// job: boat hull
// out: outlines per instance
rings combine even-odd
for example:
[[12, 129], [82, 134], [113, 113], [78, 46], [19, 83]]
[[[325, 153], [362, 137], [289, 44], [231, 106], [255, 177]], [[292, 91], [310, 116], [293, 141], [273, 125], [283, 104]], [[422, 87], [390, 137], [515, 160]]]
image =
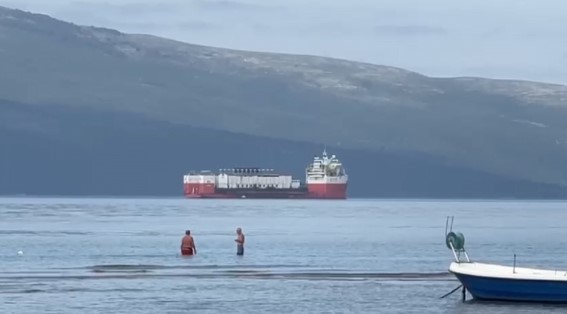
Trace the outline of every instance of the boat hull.
[[343, 193], [338, 193], [334, 190], [326, 191], [320, 191], [314, 192], [305, 187], [292, 189], [215, 189], [214, 185], [194, 184], [185, 184], [184, 194], [186, 198], [195, 199], [242, 199], [246, 198], [253, 199], [320, 199], [339, 200], [346, 199], [346, 187], [339, 191]]
[[344, 196], [318, 195], [307, 193], [295, 193], [291, 192], [287, 193], [281, 193], [259, 192], [251, 191], [249, 192], [239, 192], [223, 193], [201, 194], [186, 194], [185, 197], [191, 199], [316, 199], [343, 200], [347, 198]]
[[331, 184], [318, 184], [308, 183], [308, 194], [312, 197], [317, 197], [331, 199], [345, 199], [347, 192], [347, 183]]
[[494, 266], [504, 268], [510, 273], [483, 273], [482, 269], [475, 274], [472, 270], [464, 271], [452, 265], [450, 272], [454, 274], [467, 290], [475, 299], [497, 301], [534, 302], [567, 303], [567, 277], [565, 272], [557, 272], [546, 270], [537, 270], [529, 269], [530, 272], [526, 272], [525, 269], [519, 269], [519, 273], [516, 273], [514, 268], [503, 266]]
[[237, 198], [260, 199], [319, 199], [342, 200], [347, 198], [345, 194], [319, 194], [311, 193], [303, 189], [288, 190], [284, 191], [264, 190], [233, 189], [232, 189], [225, 190], [214, 190], [209, 193], [185, 193], [185, 198], [196, 199], [233, 199]]

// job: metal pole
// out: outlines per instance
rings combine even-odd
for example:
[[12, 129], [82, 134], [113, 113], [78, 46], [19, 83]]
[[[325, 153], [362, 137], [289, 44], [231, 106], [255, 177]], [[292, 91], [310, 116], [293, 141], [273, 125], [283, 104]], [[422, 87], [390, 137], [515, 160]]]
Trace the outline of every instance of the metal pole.
[[455, 259], [455, 260], [458, 264], [460, 261], [459, 257], [458, 257], [456, 252], [454, 248], [452, 243], [449, 240], [449, 244], [454, 255]]

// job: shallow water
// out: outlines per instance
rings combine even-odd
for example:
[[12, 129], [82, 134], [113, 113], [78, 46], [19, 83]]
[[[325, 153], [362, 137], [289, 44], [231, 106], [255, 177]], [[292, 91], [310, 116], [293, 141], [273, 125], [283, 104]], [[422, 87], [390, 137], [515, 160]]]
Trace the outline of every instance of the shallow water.
[[[477, 260], [510, 264], [517, 253], [517, 265], [566, 269], [567, 230], [564, 226], [567, 216], [567, 202], [349, 200], [345, 201], [294, 201], [147, 199], [94, 199], [0, 198], [0, 313], [177, 313], [189, 310], [200, 313], [507, 313], [566, 312], [567, 306], [552, 306], [475, 302], [461, 303], [458, 292], [444, 299], [439, 298], [460, 284], [446, 271], [453, 255], [444, 245], [445, 217], [455, 215], [455, 229], [464, 233], [470, 256]], [[192, 229], [199, 254], [190, 258], [178, 256], [179, 243], [185, 229]], [[234, 229], [241, 226], [247, 238], [245, 257], [235, 256]]]

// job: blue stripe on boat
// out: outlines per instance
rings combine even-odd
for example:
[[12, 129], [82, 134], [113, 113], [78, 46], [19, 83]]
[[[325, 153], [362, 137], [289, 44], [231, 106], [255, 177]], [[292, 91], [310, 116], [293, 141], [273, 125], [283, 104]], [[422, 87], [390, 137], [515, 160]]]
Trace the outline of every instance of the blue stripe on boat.
[[475, 299], [491, 300], [514, 301], [537, 302], [552, 302], [567, 303], [567, 281], [528, 279], [498, 278], [472, 275], [452, 272]]

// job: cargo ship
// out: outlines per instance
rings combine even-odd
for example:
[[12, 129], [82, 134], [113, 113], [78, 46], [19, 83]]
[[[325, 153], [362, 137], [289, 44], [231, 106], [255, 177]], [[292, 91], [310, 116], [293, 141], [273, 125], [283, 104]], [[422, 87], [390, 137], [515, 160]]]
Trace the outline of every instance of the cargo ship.
[[278, 173], [273, 169], [241, 167], [226, 169], [221, 169], [217, 172], [206, 170], [189, 172], [183, 176], [184, 194], [187, 198], [252, 198], [275, 199], [347, 199], [347, 190], [348, 176], [340, 160], [334, 155], [328, 156], [325, 149], [321, 156], [315, 156], [312, 162], [305, 170], [305, 182], [288, 175]]

